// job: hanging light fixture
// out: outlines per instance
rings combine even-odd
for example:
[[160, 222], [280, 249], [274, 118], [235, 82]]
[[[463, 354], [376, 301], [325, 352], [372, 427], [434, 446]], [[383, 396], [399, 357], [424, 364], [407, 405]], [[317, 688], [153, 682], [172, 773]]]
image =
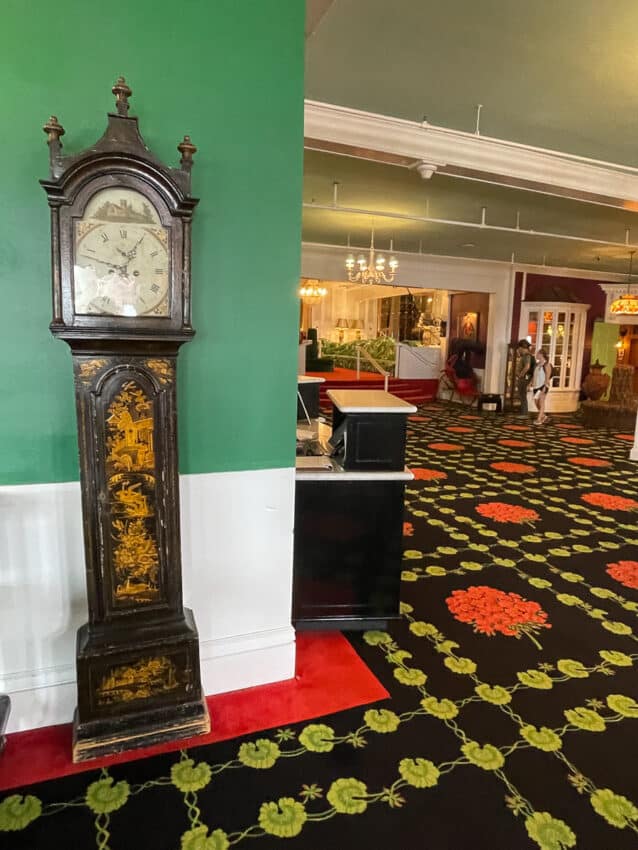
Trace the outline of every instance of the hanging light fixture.
[[[368, 258], [362, 253], [356, 260], [352, 253], [348, 255], [345, 264], [349, 281], [365, 284], [380, 284], [393, 282], [399, 265], [398, 260], [391, 254], [388, 263], [388, 271], [386, 271], [386, 257], [382, 254], [375, 254], [374, 243], [374, 230], [371, 230], [371, 240]], [[393, 251], [393, 243], [391, 239], [390, 244], [390, 251]]]
[[307, 280], [300, 288], [298, 292], [299, 297], [307, 304], [317, 304], [327, 293], [328, 289], [319, 285], [319, 280], [309, 281], [311, 280]]
[[631, 294], [631, 282], [633, 255], [636, 251], [630, 251], [628, 279], [627, 282], [627, 293], [618, 297], [610, 304], [609, 311], [610, 315], [615, 316], [634, 316], [638, 315], [638, 295]]

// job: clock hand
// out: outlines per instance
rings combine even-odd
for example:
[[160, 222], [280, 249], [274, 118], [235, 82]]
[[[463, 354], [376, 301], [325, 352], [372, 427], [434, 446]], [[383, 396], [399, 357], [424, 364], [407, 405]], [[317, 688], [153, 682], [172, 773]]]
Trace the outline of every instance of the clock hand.
[[145, 234], [144, 233], [130, 251], [126, 252], [121, 252], [127, 257], [129, 261], [136, 257], [137, 249], [141, 242], [144, 238]]
[[86, 255], [81, 255], [86, 259], [92, 261], [96, 261], [100, 263], [115, 269], [120, 273], [126, 273], [126, 268], [128, 264], [124, 265], [116, 264], [105, 261], [97, 257], [90, 257]]

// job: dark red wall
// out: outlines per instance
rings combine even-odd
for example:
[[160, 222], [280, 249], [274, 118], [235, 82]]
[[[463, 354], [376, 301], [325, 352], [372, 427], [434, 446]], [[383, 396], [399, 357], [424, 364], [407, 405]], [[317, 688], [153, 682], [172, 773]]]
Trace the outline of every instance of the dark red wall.
[[[452, 294], [450, 306], [450, 326], [448, 330], [448, 338], [451, 340], [457, 337], [457, 328], [459, 316], [466, 312], [475, 312], [479, 314], [478, 329], [478, 340], [486, 347], [489, 312], [489, 293], [469, 293]], [[476, 368], [482, 369], [485, 365], [485, 355], [474, 355], [473, 364]]]
[[515, 279], [513, 302], [512, 314], [511, 335], [510, 342], [514, 343], [518, 341], [518, 330], [520, 321], [522, 285], [524, 277], [523, 272], [516, 272]]
[[[600, 284], [606, 282], [570, 277], [560, 277], [527, 273], [525, 300], [570, 301], [589, 304], [590, 308], [587, 313], [582, 376], [587, 374], [590, 362], [593, 327], [596, 319], [604, 319], [606, 298]], [[518, 332], [520, 317], [523, 274], [519, 272], [516, 276], [512, 321], [511, 342], [518, 341]]]

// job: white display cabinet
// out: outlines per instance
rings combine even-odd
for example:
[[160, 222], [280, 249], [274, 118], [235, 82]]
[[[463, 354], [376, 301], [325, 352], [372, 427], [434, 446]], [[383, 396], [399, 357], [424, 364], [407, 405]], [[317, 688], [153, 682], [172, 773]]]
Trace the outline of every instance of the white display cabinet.
[[[521, 305], [521, 316], [519, 330], [519, 337], [528, 339], [532, 347], [532, 353], [542, 348], [546, 351], [549, 361], [554, 367], [552, 386], [546, 401], [546, 412], [551, 413], [573, 412], [577, 409], [581, 385], [582, 368], [586, 323], [586, 315], [590, 305], [565, 302], [540, 302], [524, 301]], [[529, 407], [530, 411], [535, 410], [530, 392]]]

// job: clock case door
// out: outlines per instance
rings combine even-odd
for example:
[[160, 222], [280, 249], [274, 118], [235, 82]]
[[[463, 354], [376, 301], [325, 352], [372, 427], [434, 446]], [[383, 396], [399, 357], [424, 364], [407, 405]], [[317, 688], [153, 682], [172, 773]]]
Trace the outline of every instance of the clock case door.
[[149, 357], [113, 355], [101, 358], [77, 354], [74, 358], [77, 414], [79, 433], [89, 616], [89, 621], [96, 637], [102, 625], [132, 621], [139, 625], [146, 621], [182, 617], [181, 553], [179, 518], [179, 486], [176, 455], [177, 425], [175, 374], [176, 360], [174, 356]]

